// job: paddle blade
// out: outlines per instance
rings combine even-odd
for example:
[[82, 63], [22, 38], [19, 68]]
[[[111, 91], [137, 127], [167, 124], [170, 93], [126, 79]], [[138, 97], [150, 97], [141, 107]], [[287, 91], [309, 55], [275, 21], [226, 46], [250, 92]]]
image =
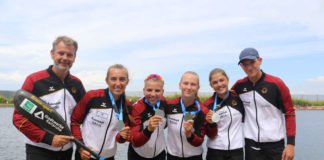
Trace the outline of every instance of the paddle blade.
[[71, 132], [65, 121], [54, 109], [50, 107], [42, 100], [30, 93], [24, 90], [20, 89], [15, 93], [14, 100], [14, 105], [15, 107], [18, 111], [20, 113], [33, 123], [43, 129], [54, 134], [65, 135], [71, 135]]

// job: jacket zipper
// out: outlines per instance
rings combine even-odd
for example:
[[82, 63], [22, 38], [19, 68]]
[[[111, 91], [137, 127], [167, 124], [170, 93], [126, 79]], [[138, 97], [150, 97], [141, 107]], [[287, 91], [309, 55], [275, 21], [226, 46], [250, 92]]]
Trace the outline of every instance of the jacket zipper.
[[100, 155], [102, 151], [106, 140], [107, 132], [110, 126], [113, 115], [114, 117], [113, 113], [113, 109], [112, 107], [111, 112], [110, 120], [107, 126], [105, 134], [101, 148], [98, 154], [99, 155]]
[[[63, 85], [64, 89], [63, 87], [64, 92], [63, 101], [64, 117], [64, 121], [67, 122], [66, 106], [66, 87], [64, 82], [63, 81]], [[64, 146], [62, 146], [61, 148], [61, 152], [63, 150]]]
[[227, 105], [228, 112], [229, 110], [230, 118], [230, 123], [228, 129], [228, 150], [230, 150], [230, 144], [231, 146], [230, 137], [230, 129], [232, 122], [232, 114], [229, 107]]
[[256, 113], [256, 122], [258, 129], [258, 141], [257, 141], [259, 144], [260, 140], [260, 128], [258, 120], [258, 111], [256, 103], [255, 94], [255, 90], [253, 87], [253, 96], [254, 102]]
[[180, 136], [181, 142], [182, 152], [182, 156], [184, 159], [184, 152], [183, 145], [182, 132], [182, 131], [183, 118], [184, 118], [183, 116], [182, 119], [180, 127]]
[[156, 155], [157, 142], [159, 134], [159, 127], [158, 125], [157, 132], [157, 136], [155, 141], [155, 145], [154, 152], [152, 153], [154, 153], [152, 158], [154, 158]]

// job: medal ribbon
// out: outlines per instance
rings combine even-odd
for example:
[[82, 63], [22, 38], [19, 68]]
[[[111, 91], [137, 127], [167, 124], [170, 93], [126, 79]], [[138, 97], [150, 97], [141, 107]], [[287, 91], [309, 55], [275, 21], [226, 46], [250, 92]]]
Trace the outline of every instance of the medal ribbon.
[[200, 105], [198, 100], [196, 99], [194, 100], [196, 101], [194, 101], [198, 108], [198, 110], [197, 111], [193, 111], [187, 112], [184, 104], [182, 98], [180, 98], [180, 102], [182, 109], [183, 115], [186, 115], [184, 114], [189, 113], [191, 115], [196, 115], [200, 110]]
[[112, 94], [110, 90], [109, 90], [108, 94], [109, 92], [109, 97], [114, 108], [115, 113], [117, 116], [118, 120], [123, 120], [123, 115], [122, 112], [123, 114], [122, 107], [122, 100], [121, 100], [119, 112], [118, 112], [117, 108], [118, 110], [116, 103]]
[[228, 92], [227, 90], [226, 95], [222, 101], [218, 104], [217, 103], [217, 94], [215, 95], [213, 107], [213, 111], [215, 112], [218, 106], [219, 107], [220, 107], [224, 101], [229, 95], [229, 90]]

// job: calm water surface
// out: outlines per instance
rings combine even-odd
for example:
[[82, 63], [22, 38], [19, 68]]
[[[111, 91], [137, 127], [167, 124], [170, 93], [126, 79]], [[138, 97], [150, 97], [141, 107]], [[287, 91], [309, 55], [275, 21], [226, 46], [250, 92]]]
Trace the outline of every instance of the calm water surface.
[[[296, 146], [295, 153], [296, 151], [296, 156], [295, 160], [323, 160], [324, 154], [324, 111], [297, 111], [297, 131]], [[13, 108], [0, 107], [0, 157], [1, 160], [25, 160], [24, 136], [13, 126], [12, 121], [12, 116]], [[128, 144], [127, 143], [118, 146], [118, 150], [115, 159], [118, 160], [126, 160], [127, 154], [127, 148]]]

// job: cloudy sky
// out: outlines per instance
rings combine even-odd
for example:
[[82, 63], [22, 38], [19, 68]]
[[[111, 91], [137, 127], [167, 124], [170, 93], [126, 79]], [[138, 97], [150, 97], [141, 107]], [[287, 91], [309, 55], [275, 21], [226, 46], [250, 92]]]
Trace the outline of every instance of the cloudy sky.
[[247, 47], [256, 47], [263, 59], [262, 69], [266, 72], [278, 76], [285, 81], [293, 94], [324, 94], [324, 1], [320, 0], [244, 0], [240, 1], [200, 0], [99, 0], [95, 1], [83, 0], [74, 0], [68, 1], [62, 0], [50, 1], [36, 0], [24, 1], [12, 0], [8, 1], [0, 0], [0, 54], [1, 58], [0, 69], [0, 90], [16, 90], [20, 88], [26, 76], [31, 73], [48, 67], [53, 62], [50, 58], [51, 43], [58, 35], [69, 35], [78, 41], [80, 47], [77, 55], [77, 59], [71, 71], [83, 81], [87, 90], [106, 87], [104, 80], [107, 67], [116, 63], [124, 64], [129, 70], [131, 81], [128, 86], [127, 91], [142, 91], [144, 77], [151, 73], [159, 73], [165, 78], [165, 91], [178, 91], [178, 82], [182, 73], [189, 70], [199, 73], [201, 81], [201, 91], [211, 91], [208, 82], [209, 71], [216, 67], [224, 68], [230, 77], [230, 85], [245, 75], [237, 64], [240, 51]]

